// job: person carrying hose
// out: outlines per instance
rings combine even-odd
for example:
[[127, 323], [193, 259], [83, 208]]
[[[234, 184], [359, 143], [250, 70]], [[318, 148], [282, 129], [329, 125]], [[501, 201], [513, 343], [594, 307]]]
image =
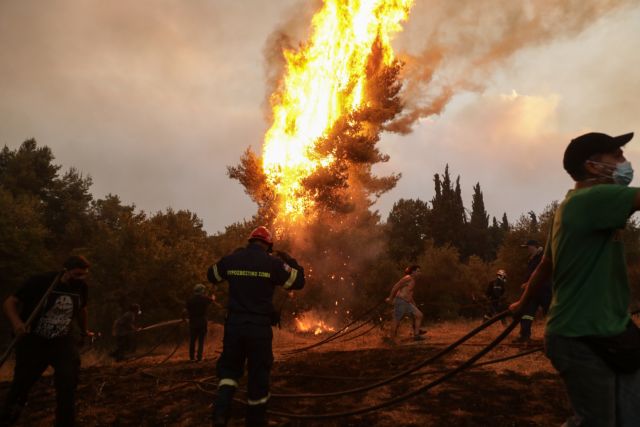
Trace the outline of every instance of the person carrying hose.
[[413, 339], [419, 341], [425, 339], [421, 336], [427, 332], [421, 329], [424, 314], [418, 309], [414, 299], [415, 278], [420, 272], [420, 267], [417, 265], [411, 265], [405, 269], [405, 274], [393, 287], [388, 298], [386, 298], [386, 302], [394, 304], [394, 313], [391, 328], [391, 332], [390, 341], [393, 342], [396, 338], [400, 322], [405, 315], [412, 316], [413, 324]]
[[[56, 392], [56, 404], [55, 427], [70, 427], [75, 425], [75, 393], [78, 381], [80, 362], [78, 347], [79, 340], [74, 330], [79, 332], [81, 337], [94, 336], [87, 328], [87, 309], [88, 289], [86, 281], [90, 265], [84, 256], [75, 255], [68, 258], [64, 263], [62, 272], [52, 272], [32, 276], [12, 295], [3, 304], [4, 313], [11, 323], [14, 333], [18, 338], [15, 348], [15, 365], [13, 379], [0, 414], [0, 426], [5, 427], [16, 423], [27, 402], [29, 391], [49, 366], [54, 368], [54, 384]], [[32, 324], [25, 324], [33, 313]]]

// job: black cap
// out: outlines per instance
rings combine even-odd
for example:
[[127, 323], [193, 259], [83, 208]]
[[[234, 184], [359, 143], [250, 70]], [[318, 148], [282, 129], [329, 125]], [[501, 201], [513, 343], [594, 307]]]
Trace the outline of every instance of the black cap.
[[584, 163], [592, 156], [598, 154], [609, 153], [623, 146], [633, 138], [634, 133], [629, 133], [614, 137], [601, 133], [592, 132], [580, 136], [572, 140], [564, 152], [563, 164], [564, 168], [572, 177], [581, 176], [584, 172]]
[[522, 244], [521, 247], [526, 247], [530, 246], [539, 247], [539, 244], [537, 240], [529, 239], [531, 240], [527, 240], [526, 243]]

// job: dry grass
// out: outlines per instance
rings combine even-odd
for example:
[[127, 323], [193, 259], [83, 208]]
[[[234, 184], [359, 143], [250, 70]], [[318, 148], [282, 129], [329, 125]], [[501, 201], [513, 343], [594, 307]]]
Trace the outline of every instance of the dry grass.
[[[559, 425], [569, 412], [561, 383], [545, 357], [540, 352], [514, 360], [472, 369], [424, 394], [398, 405], [366, 415], [329, 421], [296, 422], [274, 418], [271, 425], [308, 426], [464, 426], [475, 427], [538, 426]], [[197, 364], [188, 363], [186, 344], [182, 346], [172, 359], [163, 365], [158, 365], [174, 347], [174, 342], [169, 342], [152, 356], [134, 361], [116, 364], [102, 352], [90, 351], [83, 354], [83, 369], [78, 394], [78, 417], [85, 426], [178, 426], [191, 427], [208, 425], [207, 417], [211, 409], [211, 396], [200, 391], [191, 383], [176, 383], [171, 380], [206, 378], [215, 375], [215, 360], [221, 347], [223, 331], [221, 325], [210, 325], [205, 362]], [[386, 332], [376, 328], [365, 336], [346, 342], [337, 341], [300, 354], [287, 354], [287, 351], [317, 342], [321, 337], [299, 334], [287, 329], [274, 329], [274, 348], [275, 362], [272, 374], [274, 392], [294, 393], [345, 390], [364, 383], [347, 377], [367, 377], [365, 384], [394, 374], [414, 365], [477, 326], [479, 321], [460, 320], [428, 325], [427, 341], [415, 343], [409, 339], [409, 324], [402, 324], [398, 346], [389, 346], [382, 341]], [[330, 399], [272, 400], [271, 407], [290, 412], [324, 413], [351, 409], [385, 400], [432, 380], [432, 376], [411, 376], [386, 387], [363, 394]], [[23, 426], [51, 425], [54, 400], [50, 380], [44, 380], [34, 389], [30, 413], [23, 415]], [[479, 350], [503, 329], [499, 323], [491, 327], [428, 369], [452, 367]], [[506, 343], [488, 355], [488, 359], [517, 353], [522, 350]], [[543, 324], [534, 324], [534, 338], [541, 341]], [[160, 376], [164, 380], [155, 380], [140, 374], [143, 370]], [[321, 376], [345, 376], [344, 380], [326, 380]], [[239, 417], [230, 425], [241, 426], [241, 409], [237, 408]], [[215, 389], [215, 380], [211, 379], [211, 390]], [[7, 375], [9, 367], [5, 367], [2, 374]]]

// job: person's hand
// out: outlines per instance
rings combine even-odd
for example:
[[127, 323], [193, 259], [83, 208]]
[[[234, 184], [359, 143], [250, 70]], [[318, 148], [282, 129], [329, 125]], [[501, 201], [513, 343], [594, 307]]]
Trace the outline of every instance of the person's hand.
[[509, 308], [508, 308], [511, 313], [516, 316], [519, 315], [522, 310], [522, 305], [520, 300], [519, 300], [509, 305]]
[[19, 338], [28, 333], [28, 329], [25, 323], [21, 321], [19, 321], [12, 325], [15, 336]]

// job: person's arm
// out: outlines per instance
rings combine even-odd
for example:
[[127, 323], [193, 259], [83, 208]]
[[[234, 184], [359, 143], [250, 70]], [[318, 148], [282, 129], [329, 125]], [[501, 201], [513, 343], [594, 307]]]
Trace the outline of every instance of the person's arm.
[[212, 295], [208, 298], [210, 299], [210, 303], [214, 305], [218, 308], [220, 309], [224, 308], [216, 301], [215, 295]]
[[411, 280], [406, 276], [405, 276], [399, 280], [392, 288], [389, 297], [385, 300], [389, 301], [392, 301], [401, 288], [408, 285], [408, 280]]
[[3, 304], [3, 311], [5, 315], [11, 324], [14, 332], [17, 337], [20, 337], [28, 332], [25, 324], [22, 320], [19, 315], [19, 306], [20, 300], [13, 295], [12, 295], [7, 298]]
[[287, 255], [284, 261], [281, 257], [271, 257], [276, 264], [274, 268], [278, 284], [282, 286], [286, 290], [299, 290], [303, 288], [305, 284], [304, 269], [295, 259]]
[[527, 304], [540, 290], [547, 281], [551, 279], [553, 268], [552, 258], [544, 256], [542, 260], [528, 281], [525, 285], [525, 289], [520, 299], [509, 306], [509, 310], [514, 314], [519, 315]]
[[224, 258], [217, 263], [210, 266], [207, 272], [207, 280], [213, 284], [217, 284], [223, 282], [226, 278], [226, 270], [224, 266]]
[[82, 336], [86, 336], [90, 337], [94, 335], [93, 332], [89, 331], [88, 328], [88, 311], [86, 306], [82, 308], [81, 307], [79, 314], [79, 324], [81, 331]]

